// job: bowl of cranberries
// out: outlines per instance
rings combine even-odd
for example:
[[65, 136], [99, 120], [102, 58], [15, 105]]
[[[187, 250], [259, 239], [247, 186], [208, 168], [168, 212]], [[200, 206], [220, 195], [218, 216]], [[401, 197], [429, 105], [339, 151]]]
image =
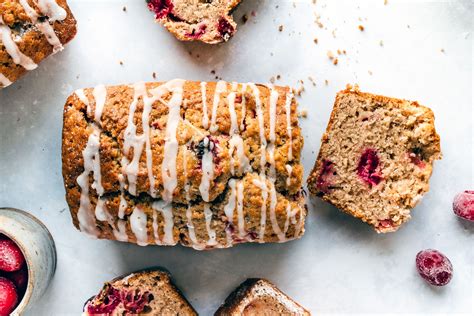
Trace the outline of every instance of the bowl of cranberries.
[[23, 314], [35, 301], [39, 300], [46, 290], [54, 274], [56, 266], [56, 252], [54, 242], [48, 230], [38, 219], [23, 211], [10, 208], [0, 208], [0, 316], [17, 315]]

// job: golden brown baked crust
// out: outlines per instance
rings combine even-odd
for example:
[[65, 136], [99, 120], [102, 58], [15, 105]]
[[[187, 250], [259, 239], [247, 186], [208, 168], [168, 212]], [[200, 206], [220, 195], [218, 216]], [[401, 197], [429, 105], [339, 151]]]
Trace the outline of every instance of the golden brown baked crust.
[[282, 315], [305, 316], [311, 315], [311, 313], [305, 309], [270, 282], [264, 279], [252, 278], [245, 281], [228, 296], [225, 301], [216, 312], [214, 316], [245, 316], [268, 315]]
[[173, 315], [196, 316], [197, 313], [178, 288], [173, 283], [169, 272], [162, 268], [151, 268], [132, 273], [128, 275], [119, 277], [109, 282], [105, 283], [99, 294], [91, 298], [85, 303], [83, 315], [109, 315], [114, 316], [135, 314], [144, 315]]
[[[160, 244], [173, 245], [179, 242], [197, 249], [204, 249], [228, 247], [241, 242], [281, 242], [299, 237], [303, 234], [306, 211], [301, 191], [303, 170], [300, 159], [303, 142], [297, 119], [297, 105], [290, 88], [248, 84], [208, 83], [175, 80], [165, 83], [141, 83], [129, 86], [99, 87], [77, 91], [68, 98], [65, 106], [63, 132], [63, 173], [67, 199], [76, 227], [99, 238], [115, 239], [143, 244]], [[100, 144], [100, 149], [94, 152], [94, 141]], [[100, 158], [100, 164], [94, 162], [94, 157]], [[97, 109], [103, 109], [98, 116]]]
[[[13, 39], [20, 53], [31, 59], [33, 64], [39, 64], [44, 59], [56, 51], [61, 50], [63, 45], [73, 39], [76, 33], [76, 21], [68, 5], [66, 0], [51, 0], [44, 2], [47, 3], [51, 1], [58, 4], [61, 8], [65, 10], [66, 16], [48, 17], [45, 9], [41, 10], [37, 1], [27, 0], [0, 0], [0, 78], [0, 88], [4, 87], [16, 81], [29, 70], [34, 69], [35, 65], [26, 68], [13, 59], [17, 54], [9, 52], [1, 36], [7, 36]], [[29, 7], [37, 13], [30, 13], [26, 11]], [[56, 13], [53, 9], [50, 13]], [[60, 42], [54, 45], [55, 41]], [[2, 27], [6, 27], [2, 32]]]
[[343, 211], [371, 225], [379, 232], [390, 232], [395, 231], [410, 218], [410, 211], [421, 199], [423, 194], [429, 190], [429, 181], [434, 161], [441, 158], [439, 135], [435, 131], [433, 111], [414, 102], [361, 92], [356, 88], [349, 87], [338, 94], [326, 131], [322, 138], [321, 148], [315, 165], [308, 179], [308, 187], [309, 191], [334, 205]]

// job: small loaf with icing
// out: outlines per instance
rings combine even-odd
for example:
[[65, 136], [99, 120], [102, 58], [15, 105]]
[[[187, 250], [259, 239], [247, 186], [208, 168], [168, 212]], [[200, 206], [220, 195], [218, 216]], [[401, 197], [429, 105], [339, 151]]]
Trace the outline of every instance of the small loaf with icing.
[[39, 63], [48, 56], [62, 50], [64, 45], [74, 38], [76, 31], [76, 22], [65, 0], [1, 0], [0, 5], [0, 88], [7, 87], [30, 70], [36, 69]]
[[65, 105], [64, 114], [62, 158], [66, 195], [75, 226], [82, 231], [97, 238], [113, 239], [145, 245], [151, 244], [174, 245], [178, 243], [198, 249], [226, 248], [242, 242], [283, 242], [297, 238], [303, 235], [306, 211], [302, 189], [303, 168], [300, 161], [303, 140], [297, 118], [297, 104], [291, 89], [286, 87], [220, 82], [194, 82], [177, 79], [162, 83], [146, 83], [78, 90], [69, 97]]

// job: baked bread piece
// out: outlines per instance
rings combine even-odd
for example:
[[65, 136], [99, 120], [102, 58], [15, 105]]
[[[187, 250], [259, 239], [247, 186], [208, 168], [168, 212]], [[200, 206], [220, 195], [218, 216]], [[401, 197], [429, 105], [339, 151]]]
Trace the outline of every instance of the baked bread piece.
[[360, 92], [357, 88], [353, 89], [349, 86], [347, 89], [338, 93], [327, 129], [322, 138], [322, 143], [318, 158], [308, 180], [308, 188], [310, 192], [319, 196], [345, 212], [373, 226], [377, 232], [394, 232], [410, 218], [410, 212], [429, 189], [428, 181], [431, 175], [434, 161], [441, 158], [439, 137], [435, 130], [433, 111], [414, 102]]
[[311, 313], [304, 308], [278, 289], [275, 285], [264, 279], [253, 278], [248, 279], [229, 295], [219, 309], [216, 311], [215, 316], [243, 316], [266, 315], [311, 315]]
[[76, 22], [65, 0], [0, 0], [0, 88], [8, 86], [30, 70], [37, 68], [37, 64], [50, 55], [62, 50], [64, 45], [74, 38], [76, 31]]
[[179, 243], [199, 249], [223, 248], [244, 242], [282, 242], [303, 236], [306, 211], [302, 189], [303, 168], [299, 159], [303, 143], [297, 117], [297, 106], [292, 90], [284, 87], [218, 82], [191, 82], [177, 79], [164, 83], [146, 83], [109, 87], [99, 86], [93, 89], [78, 90], [67, 99], [64, 115], [62, 158], [66, 195], [75, 226], [94, 237], [133, 242], [142, 245], [152, 244], [173, 245]]
[[129, 275], [120, 277], [106, 283], [98, 294], [87, 301], [84, 306], [83, 315], [108, 315], [112, 316], [129, 315], [193, 315], [197, 315], [197, 313], [186, 299], [173, 283], [170, 275], [167, 271], [160, 268], [154, 268], [133, 273]]
[[231, 14], [234, 9], [242, 0], [210, 0], [204, 1], [182, 0], [147, 0], [148, 8], [155, 13], [156, 21], [163, 25], [178, 39], [184, 41], [192, 41], [196, 40], [211, 44], [215, 44], [227, 41], [232, 37], [236, 30], [237, 26]]

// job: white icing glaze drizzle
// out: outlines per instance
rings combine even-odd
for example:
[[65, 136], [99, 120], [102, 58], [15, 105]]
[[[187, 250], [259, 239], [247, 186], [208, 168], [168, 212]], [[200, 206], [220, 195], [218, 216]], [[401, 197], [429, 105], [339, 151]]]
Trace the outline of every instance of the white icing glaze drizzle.
[[272, 226], [273, 231], [277, 234], [278, 239], [282, 242], [286, 241], [286, 237], [284, 233], [281, 230], [278, 223], [275, 212], [277, 204], [277, 193], [276, 191], [274, 181], [270, 182], [270, 213], [270, 218]]
[[94, 119], [96, 123], [100, 125], [101, 118], [106, 100], [107, 95], [107, 91], [104, 85], [99, 85], [95, 87], [93, 91], [93, 95], [95, 100], [95, 106]]
[[201, 182], [199, 188], [202, 198], [204, 202], [209, 202], [209, 193], [211, 182], [214, 178], [214, 167], [212, 150], [213, 150], [214, 143], [210, 141], [207, 136], [204, 140], [204, 153], [202, 159], [202, 175]]
[[174, 240], [173, 227], [174, 229], [173, 210], [171, 204], [160, 200], [161, 201], [156, 201], [152, 203], [152, 208], [156, 211], [160, 211], [162, 214], [164, 222], [164, 235], [162, 239], [162, 245], [175, 245], [177, 242]]
[[293, 169], [291, 165], [287, 164], [285, 167], [287, 171], [288, 175], [286, 181], [286, 187], [289, 188], [291, 184], [292, 169]]
[[[230, 179], [228, 183], [229, 189], [230, 187], [230, 192], [229, 199], [227, 203], [224, 207], [224, 212], [227, 218], [228, 221], [232, 226], [233, 224], [234, 211], [236, 207], [236, 194], [237, 196], [236, 187], [236, 180], [234, 179]], [[232, 235], [230, 231], [226, 230], [227, 240], [227, 244], [230, 246], [232, 243]]]
[[140, 246], [148, 246], [148, 239], [147, 220], [147, 216], [144, 212], [140, 207], [136, 206], [133, 211], [130, 217], [130, 223], [131, 229], [134, 234], [136, 238], [137, 244]]
[[145, 151], [147, 171], [149, 183], [149, 192], [152, 197], [156, 199], [155, 180], [153, 173], [153, 160], [151, 147], [150, 132], [150, 126], [149, 121], [152, 108], [152, 105], [155, 100], [147, 96], [146, 90], [143, 99], [144, 105], [142, 115], [142, 127], [143, 135], [145, 143]]
[[178, 126], [180, 119], [180, 112], [183, 96], [183, 88], [185, 81], [183, 80], [172, 80], [154, 90], [156, 90], [158, 94], [162, 87], [174, 93], [167, 105], [169, 109], [166, 130], [166, 135], [164, 149], [162, 168], [162, 176], [164, 189], [162, 195], [163, 200], [168, 203], [171, 203], [173, 199], [173, 193], [177, 185], [177, 177], [176, 162], [178, 151], [178, 142], [176, 136]]
[[286, 113], [287, 133], [289, 142], [288, 155], [288, 161], [290, 161], [293, 159], [292, 144], [292, 135], [291, 114], [291, 104], [294, 97], [294, 95], [290, 92], [289, 91], [286, 95], [285, 109]]
[[206, 82], [201, 82], [200, 87], [201, 85], [202, 103], [202, 112], [203, 110], [202, 124], [205, 130], [209, 128], [209, 119], [207, 105], [207, 98], [206, 94], [207, 84]]
[[239, 126], [237, 116], [235, 109], [235, 103], [237, 84], [233, 83], [232, 87], [232, 91], [227, 98], [229, 107], [229, 111], [231, 120], [231, 126], [229, 132], [230, 137], [229, 143], [230, 167], [231, 174], [235, 176], [234, 156], [234, 150], [237, 155], [239, 167], [239, 173], [241, 174], [249, 169], [249, 159], [246, 157], [245, 152], [243, 139], [239, 136]]
[[[37, 28], [46, 38], [49, 43], [53, 46], [53, 53], [55, 53], [62, 50], [63, 48], [62, 44], [60, 40], [56, 34], [54, 29], [47, 20], [43, 22], [38, 22], [39, 15], [29, 4], [27, 0], [19, 0], [20, 5], [21, 4], [27, 15], [31, 20], [32, 22]], [[47, 12], [42, 11], [43, 14], [47, 15]]]
[[9, 55], [13, 60], [14, 63], [19, 65], [28, 70], [32, 70], [37, 68], [37, 64], [29, 57], [23, 54], [19, 49], [12, 37], [11, 31], [9, 27], [5, 25], [2, 17], [0, 15], [0, 31], [1, 39], [6, 50]]
[[160, 245], [162, 245], [162, 242], [159, 235], [159, 227], [157, 218], [158, 218], [157, 212], [153, 212], [153, 221], [152, 225], [154, 236], [154, 238], [155, 244]]
[[78, 97], [80, 101], [88, 107], [89, 107], [89, 101], [85, 94], [83, 89], [79, 89], [75, 91], [76, 96]]
[[212, 134], [218, 130], [218, 126], [216, 124], [217, 115], [217, 111], [220, 100], [220, 95], [225, 92], [227, 91], [227, 83], [223, 81], [219, 81], [216, 85], [215, 90], [213, 103], [211, 121], [210, 127], [209, 129]]
[[[102, 115], [103, 103], [105, 103], [105, 97], [102, 99], [102, 93], [96, 92], [101, 90], [101, 88], [94, 88], [93, 95], [95, 96], [99, 96], [99, 100], [96, 99], [96, 104], [94, 116], [97, 120], [91, 124], [92, 128], [92, 132], [89, 136], [86, 146], [82, 153], [84, 162], [84, 172], [77, 178], [77, 182], [81, 189], [80, 204], [77, 216], [79, 221], [79, 226], [80, 230], [88, 234], [96, 237], [98, 234], [95, 221], [97, 219], [93, 215], [92, 207], [89, 196], [89, 176], [92, 171], [93, 175], [93, 182], [91, 187], [95, 189], [99, 197], [103, 195], [104, 189], [101, 183], [100, 156], [100, 130], [97, 124], [100, 124], [100, 119]], [[76, 94], [80, 99], [83, 98], [86, 102], [88, 113], [91, 112], [89, 103], [86, 99], [83, 91], [79, 90]], [[99, 214], [102, 218], [106, 217], [99, 211], [94, 212]], [[98, 203], [102, 200], [99, 198]]]
[[128, 242], [129, 239], [127, 233], [126, 226], [127, 222], [123, 220], [119, 219], [117, 222], [117, 230], [114, 230], [113, 232], [116, 239], [116, 240], [124, 242]]
[[116, 240], [122, 241], [124, 242], [128, 241], [128, 237], [126, 233], [126, 222], [122, 220], [118, 220], [117, 225], [118, 230], [115, 228], [114, 219], [113, 217], [107, 210], [104, 199], [99, 198], [96, 205], [95, 212], [96, 219], [100, 221], [107, 221], [111, 228], [112, 228], [113, 234]]
[[241, 92], [242, 96], [241, 111], [241, 116], [240, 129], [242, 132], [245, 128], [246, 107], [246, 102], [245, 93], [247, 89], [247, 84], [242, 84]]
[[237, 205], [238, 225], [239, 237], [243, 238], [246, 234], [245, 229], [245, 225], [243, 211], [243, 201], [244, 195], [243, 197], [244, 189], [244, 184], [242, 180], [238, 182], [237, 183]]
[[235, 104], [236, 94], [235, 92], [238, 84], [234, 83], [232, 85], [232, 92], [228, 94], [227, 99], [227, 101], [229, 109], [229, 113], [231, 121], [231, 126], [229, 131], [229, 135], [239, 134], [239, 129], [237, 119], [237, 114], [235, 108]]
[[42, 13], [48, 16], [51, 21], [61, 21], [67, 18], [67, 14], [66, 10], [59, 5], [55, 0], [38, 0], [37, 4], [39, 8]]
[[210, 204], [208, 203], [204, 203], [204, 211], [206, 226], [207, 231], [208, 235], [208, 240], [206, 244], [206, 245], [210, 246], [214, 246], [218, 244], [216, 240], [216, 234], [215, 230], [211, 227], [213, 214], [210, 208]]
[[260, 243], [264, 243], [264, 238], [266, 226], [266, 214], [267, 206], [268, 190], [264, 179], [261, 178], [261, 180], [254, 179], [252, 182], [256, 186], [262, 191], [262, 198], [261, 215], [260, 224], [259, 241]]
[[0, 74], [0, 85], [1, 83], [3, 87], [6, 87], [12, 84], [12, 83], [6, 76], [1, 73]]
[[192, 221], [192, 210], [190, 204], [190, 194], [189, 192], [190, 186], [188, 182], [187, 167], [187, 151], [183, 149], [183, 172], [185, 180], [184, 187], [187, 204], [186, 215], [187, 221], [187, 225], [190, 241], [191, 239], [191, 244], [194, 249], [201, 250], [205, 248], [196, 238], [194, 225]]

